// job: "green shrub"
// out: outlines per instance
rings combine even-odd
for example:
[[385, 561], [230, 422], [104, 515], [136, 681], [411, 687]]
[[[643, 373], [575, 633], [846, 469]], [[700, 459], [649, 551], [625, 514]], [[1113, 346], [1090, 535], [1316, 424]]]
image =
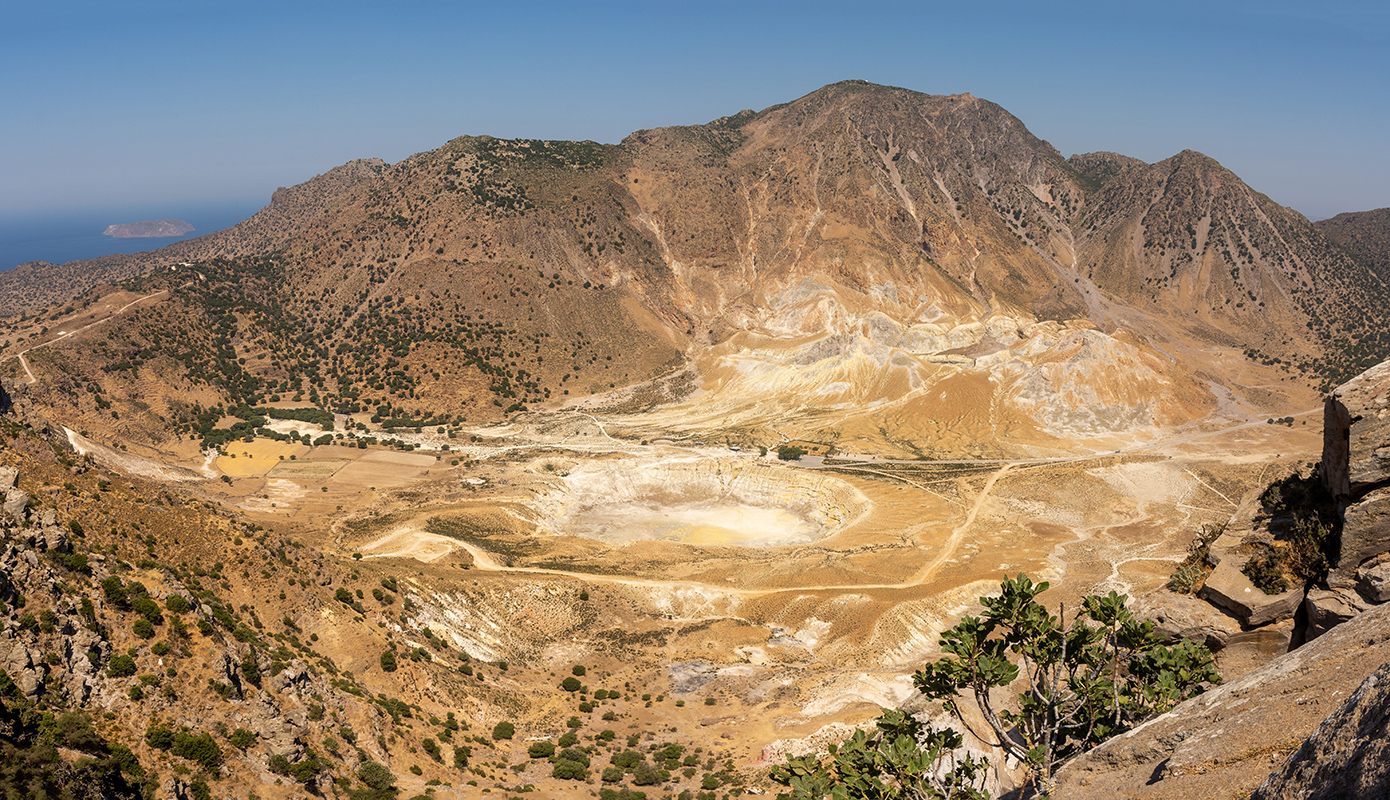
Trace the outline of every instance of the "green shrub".
[[112, 657], [108, 665], [107, 672], [108, 676], [115, 678], [120, 678], [133, 676], [136, 671], [136, 666], [134, 661], [129, 655], [123, 654], [118, 654]]
[[260, 686], [261, 674], [254, 653], [249, 653], [241, 659], [240, 670], [248, 682], [255, 686]]
[[175, 735], [174, 731], [166, 726], [156, 726], [147, 730], [145, 737], [147, 745], [155, 749], [164, 750], [169, 750], [173, 745]]
[[185, 731], [174, 734], [173, 740], [172, 753], [188, 760], [198, 763], [206, 769], [212, 770], [220, 763], [221, 753], [210, 734], [204, 733], [195, 735]]
[[1282, 548], [1264, 545], [1261, 552], [1251, 557], [1241, 569], [1255, 586], [1268, 595], [1280, 594], [1289, 590], [1290, 584], [1285, 574], [1285, 555]]
[[492, 737], [494, 741], [499, 741], [504, 739], [511, 740], [515, 733], [515, 725], [509, 721], [502, 721], [495, 726], [492, 732]]
[[384, 766], [374, 761], [366, 760], [357, 768], [357, 776], [363, 783], [372, 788], [381, 791], [389, 790], [396, 783], [396, 776]]
[[776, 451], [779, 460], [788, 461], [794, 461], [798, 460], [808, 452], [802, 447], [786, 444], [778, 447]]
[[573, 693], [578, 691], [582, 685], [578, 679], [574, 677], [566, 677], [561, 684], [561, 688], [565, 691]]
[[398, 666], [397, 660], [393, 652], [389, 650], [384, 650], [381, 655], [379, 661], [381, 669], [386, 672], [393, 672], [397, 670]]
[[182, 596], [177, 594], [172, 594], [165, 600], [165, 607], [168, 611], [178, 614], [185, 613], [190, 610], [190, 605], [186, 599]]
[[590, 764], [590, 759], [584, 751], [578, 748], [572, 747], [566, 747], [557, 754], [557, 759], [567, 760], [578, 763], [587, 768]]
[[1203, 525], [1189, 546], [1188, 554], [1169, 579], [1168, 588], [1172, 591], [1182, 594], [1195, 594], [1201, 587], [1212, 569], [1207, 560], [1211, 545], [1225, 530], [1225, 525]]
[[663, 775], [663, 771], [650, 764], [644, 762], [637, 765], [633, 772], [633, 783], [638, 786], [646, 786], [659, 784], [668, 776]]
[[119, 577], [109, 576], [101, 581], [100, 585], [107, 600], [116, 608], [124, 610], [129, 607], [129, 597]]
[[547, 741], [533, 742], [528, 748], [528, 756], [533, 759], [548, 758], [556, 752], [556, 748], [555, 744]]
[[1312, 517], [1302, 517], [1297, 519], [1288, 537], [1286, 545], [1286, 563], [1293, 576], [1305, 584], [1322, 581], [1326, 578], [1328, 570], [1328, 560], [1327, 551], [1332, 534], [1329, 526]]
[[[1078, 755], [1201, 692], [1219, 679], [1206, 646], [1185, 641], [1169, 648], [1158, 641], [1152, 622], [1141, 622], [1127, 609], [1127, 595], [1085, 596], [1070, 618], [1053, 614], [1036, 599], [1050, 585], [1020, 576], [1001, 582], [999, 595], [981, 597], [982, 616], [968, 616], [941, 634], [942, 657], [913, 674], [913, 683], [928, 701], [942, 701], [945, 709], [963, 725], [963, 699], [973, 700], [998, 747], [1028, 770], [1027, 781], [1040, 793], [1049, 793], [1057, 769]], [[935, 729], [898, 710], [882, 713], [873, 732], [861, 730], [837, 746], [829, 765], [815, 755], [793, 758], [770, 773], [773, 780], [785, 786], [815, 787], [816, 796], [873, 793], [894, 785], [924, 785], [928, 796], [977, 797], [989, 772], [990, 762], [960, 753], [964, 737], [950, 728]], [[991, 714], [1001, 690], [1021, 685], [1014, 712]]]
[[558, 759], [554, 763], [552, 771], [552, 776], [558, 779], [573, 780], [586, 780], [588, 776], [586, 767], [576, 762], [562, 759]]
[[229, 742], [235, 747], [244, 751], [255, 743], [257, 737], [255, 733], [243, 728], [237, 728], [229, 738]]
[[147, 595], [142, 593], [132, 599], [130, 603], [132, 610], [140, 614], [154, 624], [163, 624], [163, 619], [158, 604]]

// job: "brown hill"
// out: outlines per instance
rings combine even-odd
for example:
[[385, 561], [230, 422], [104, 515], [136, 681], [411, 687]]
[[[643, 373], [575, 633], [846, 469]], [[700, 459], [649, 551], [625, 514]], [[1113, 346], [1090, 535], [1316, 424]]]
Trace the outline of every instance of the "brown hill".
[[1390, 282], [1390, 207], [1361, 212], [1348, 212], [1314, 223], [1314, 227], [1334, 242], [1342, 246], [1376, 273], [1384, 281]]
[[[887, 404], [860, 422], [835, 425], [846, 438], [893, 439], [902, 451], [920, 453], [924, 437], [939, 442], [932, 451], [1039, 445], [1056, 449], [1075, 438], [1174, 425], [1201, 417], [1216, 407], [1209, 383], [1228, 383], [1245, 356], [1276, 369], [1240, 380], [1268, 385], [1292, 367], [1310, 381], [1329, 380], [1386, 350], [1385, 287], [1297, 214], [1259, 195], [1209, 158], [1189, 151], [1154, 165], [1103, 153], [1065, 159], [1000, 107], [968, 95], [942, 97], [851, 81], [826, 87], [791, 103], [695, 126], [638, 131], [619, 145], [464, 137], [393, 165], [358, 160], [275, 196], [271, 205], [240, 226], [141, 257], [118, 257], [94, 265], [88, 279], [110, 281], [174, 262], [201, 262], [196, 274], [157, 271], [130, 289], [169, 292], [170, 309], [135, 312], [95, 348], [58, 346], [42, 353], [54, 369], [77, 376], [111, 364], [153, 368], [142, 396], [161, 386], [183, 386], [182, 402], [255, 403], [294, 396], [334, 408], [380, 408], [385, 415], [429, 416], [448, 407], [471, 419], [645, 382], [692, 363], [707, 414], [750, 430], [792, 418], [804, 432], [824, 426], [820, 411]], [[948, 433], [924, 424], [938, 414], [923, 391], [963, 371], [971, 375], [941, 402], [1001, 409], [989, 423]], [[41, 281], [46, 272], [36, 267], [2, 287], [12, 309]], [[668, 391], [633, 390], [620, 401], [640, 408]], [[81, 288], [76, 265], [66, 265], [67, 287]], [[1276, 391], [1255, 404], [1289, 405]], [[160, 427], [187, 415], [169, 406]]]

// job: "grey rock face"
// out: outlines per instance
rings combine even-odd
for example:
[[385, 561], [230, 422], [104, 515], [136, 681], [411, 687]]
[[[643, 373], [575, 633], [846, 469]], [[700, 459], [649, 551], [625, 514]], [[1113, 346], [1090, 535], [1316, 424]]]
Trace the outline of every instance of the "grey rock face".
[[90, 695], [91, 689], [90, 681], [86, 676], [79, 674], [74, 674], [69, 677], [67, 688], [68, 699], [72, 703], [80, 705], [86, 702]]
[[42, 675], [37, 668], [28, 668], [19, 673], [15, 681], [23, 694], [30, 699], [36, 699], [41, 692], [42, 686]]
[[[1325, 408], [1322, 472], [1324, 485], [1343, 508], [1343, 527], [1340, 552], [1329, 574], [1328, 583], [1332, 588], [1351, 588], [1358, 583], [1358, 570], [1369, 561], [1390, 551], [1390, 360], [1374, 367], [1343, 385], [1327, 398]], [[1385, 597], [1377, 590], [1367, 596]]]
[[270, 679], [270, 687], [277, 692], [282, 692], [290, 688], [301, 689], [308, 684], [310, 673], [303, 663], [296, 660]]
[[24, 522], [26, 514], [26, 507], [29, 500], [29, 494], [20, 489], [11, 489], [5, 493], [5, 499], [2, 508], [6, 519], [16, 525], [20, 525]]
[[1390, 550], [1390, 488], [1382, 488], [1371, 492], [1345, 509], [1340, 551], [1336, 566], [1329, 572], [1328, 583], [1334, 587], [1353, 587], [1357, 580], [1357, 570], [1366, 562]]
[[302, 719], [293, 719], [294, 715], [284, 713], [262, 695], [258, 695], [256, 700], [248, 704], [247, 715], [247, 727], [257, 734], [261, 743], [270, 755], [281, 755], [293, 761], [298, 759], [303, 753], [302, 738], [307, 732]]
[[1215, 655], [1218, 670], [1225, 681], [1234, 680], [1268, 663], [1276, 657], [1289, 652], [1295, 627], [1293, 619], [1285, 619], [1280, 622], [1237, 633], [1229, 637], [1226, 647]]
[[1381, 603], [1390, 600], [1390, 558], [1375, 560], [1361, 566], [1357, 571], [1356, 589], [1373, 603]]
[[1144, 599], [1138, 613], [1141, 618], [1155, 622], [1157, 634], [1165, 641], [1174, 642], [1181, 638], [1205, 643], [1213, 652], [1223, 649], [1231, 637], [1241, 632], [1240, 624], [1236, 618], [1207, 602], [1190, 596], [1172, 594], [1164, 592], [1153, 595]]
[[1323, 471], [1325, 485], [1335, 498], [1356, 498], [1378, 485], [1390, 483], [1390, 360], [1370, 369], [1335, 390], [1325, 403]]
[[1341, 707], [1331, 713], [1285, 765], [1282, 771], [1270, 776], [1251, 796], [1251, 800], [1330, 800], [1336, 798], [1390, 798], [1390, 663], [1382, 665], [1362, 683]]
[[44, 546], [48, 550], [52, 550], [60, 552], [67, 552], [69, 548], [69, 542], [67, 537], [62, 529], [55, 527], [44, 528], [43, 537]]
[[33, 665], [32, 657], [27, 647], [21, 642], [15, 642], [5, 657], [4, 668], [10, 675], [16, 675]]
[[1361, 597], [1356, 591], [1348, 589], [1338, 589], [1330, 590], [1312, 589], [1307, 594], [1304, 603], [1308, 618], [1307, 639], [1311, 640], [1325, 633], [1332, 628], [1343, 623], [1370, 608], [1371, 604]]

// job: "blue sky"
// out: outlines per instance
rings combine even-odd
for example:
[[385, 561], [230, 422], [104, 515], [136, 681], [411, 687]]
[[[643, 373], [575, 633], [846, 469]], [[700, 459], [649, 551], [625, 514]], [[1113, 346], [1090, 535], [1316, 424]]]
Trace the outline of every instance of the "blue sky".
[[153, 2], [87, 3], [10, 1], [0, 7], [0, 215], [12, 217], [85, 208], [268, 200], [271, 192], [358, 157], [401, 158], [463, 134], [617, 141], [636, 128], [693, 123], [790, 100], [835, 80], [858, 78], [934, 93], [969, 92], [1001, 104], [1064, 154], [1108, 149], [1154, 162], [1189, 147], [1211, 155], [1269, 196], [1314, 218], [1390, 204], [1390, 12], [1371, 2], [955, 2], [490, 2]]

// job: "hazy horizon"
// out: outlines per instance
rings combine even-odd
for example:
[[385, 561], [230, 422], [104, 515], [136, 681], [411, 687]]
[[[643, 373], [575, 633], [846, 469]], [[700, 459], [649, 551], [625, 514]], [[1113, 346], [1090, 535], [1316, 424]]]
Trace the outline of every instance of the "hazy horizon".
[[[134, 204], [126, 206], [92, 207], [76, 209], [36, 211], [0, 217], [0, 273], [20, 264], [38, 260], [60, 263], [120, 253], [134, 253], [158, 249], [174, 242], [197, 237], [229, 227], [249, 217], [266, 203], [250, 201], [232, 201], [223, 203]], [[154, 219], [181, 219], [193, 225], [195, 230], [180, 237], [119, 238], [103, 235], [107, 225], [144, 221]]]
[[506, 8], [422, 2], [390, 7], [309, 2], [292, 5], [198, 6], [144, 1], [135, 4], [57, 3], [0, 11], [0, 63], [12, 78], [3, 92], [8, 113], [0, 121], [0, 216], [61, 213], [92, 206], [214, 204], [261, 198], [353, 159], [377, 157], [393, 162], [465, 134], [615, 142], [636, 129], [694, 123], [792, 100], [830, 82], [855, 78], [937, 94], [969, 92], [1002, 105], [1065, 155], [1104, 149], [1155, 162], [1191, 147], [1220, 161], [1256, 189], [1314, 219], [1390, 205], [1390, 104], [1385, 103], [1390, 11], [1371, 3], [1136, 3], [1075, 2], [1058, 8], [1013, 1], [976, 4], [871, 3], [845, 7], [830, 3], [538, 4]]

